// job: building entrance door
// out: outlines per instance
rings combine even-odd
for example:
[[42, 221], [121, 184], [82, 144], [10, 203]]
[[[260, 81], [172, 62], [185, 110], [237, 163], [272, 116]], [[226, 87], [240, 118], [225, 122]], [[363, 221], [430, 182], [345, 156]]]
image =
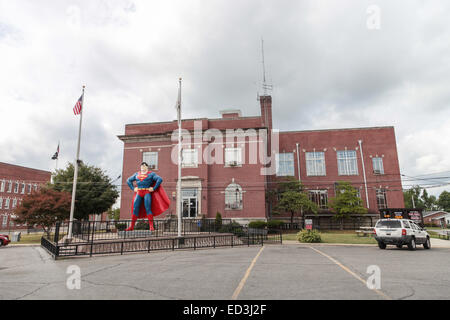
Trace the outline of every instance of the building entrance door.
[[198, 204], [197, 189], [182, 189], [182, 209], [183, 217], [186, 218], [193, 218], [197, 217], [198, 213]]

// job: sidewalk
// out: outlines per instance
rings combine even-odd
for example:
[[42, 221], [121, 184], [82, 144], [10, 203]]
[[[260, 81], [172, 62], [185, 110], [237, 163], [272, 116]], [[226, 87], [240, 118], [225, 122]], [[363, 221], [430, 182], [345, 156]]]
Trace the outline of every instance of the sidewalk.
[[[301, 243], [297, 241], [293, 240], [283, 240], [283, 244], [290, 245], [305, 245], [312, 246], [310, 245], [329, 246], [367, 246], [369, 247], [374, 246], [378, 246], [375, 244], [352, 244], [330, 243]], [[431, 247], [438, 248], [450, 248], [450, 240], [445, 240], [441, 239], [431, 238]]]

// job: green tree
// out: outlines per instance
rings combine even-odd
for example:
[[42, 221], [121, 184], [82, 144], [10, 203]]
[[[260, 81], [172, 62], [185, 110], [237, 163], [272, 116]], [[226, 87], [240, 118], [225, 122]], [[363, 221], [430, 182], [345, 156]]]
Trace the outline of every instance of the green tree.
[[291, 214], [290, 220], [292, 225], [294, 218], [295, 214], [299, 213], [302, 215], [305, 213], [312, 213], [316, 214], [318, 211], [318, 206], [308, 198], [310, 197], [305, 192], [302, 183], [294, 178], [288, 178], [287, 180], [280, 183], [275, 191], [271, 190], [269, 196], [273, 198], [277, 197], [277, 202], [274, 208], [274, 214], [279, 214], [282, 212], [287, 212]]
[[450, 192], [446, 191], [443, 191], [439, 196], [437, 203], [438, 203], [439, 207], [445, 211], [450, 212]]
[[351, 183], [342, 181], [337, 184], [336, 191], [336, 197], [330, 198], [329, 205], [332, 210], [336, 213], [334, 217], [336, 219], [340, 219], [341, 223], [341, 229], [343, 229], [343, 223], [344, 219], [349, 218], [351, 214], [365, 214], [369, 211], [363, 206], [361, 198], [358, 195], [358, 190], [351, 185]]
[[421, 190], [420, 186], [413, 186], [413, 187], [403, 192], [404, 198], [405, 208], [410, 208], [425, 209], [425, 205], [423, 201], [420, 196], [421, 196]]
[[427, 189], [423, 189], [421, 199], [423, 202], [425, 209], [429, 211], [434, 211], [439, 209], [439, 205], [438, 205], [436, 197], [433, 195], [429, 196], [427, 191], [425, 190]]
[[[79, 167], [75, 201], [75, 208], [74, 217], [77, 219], [87, 219], [90, 214], [102, 214], [112, 207], [119, 195], [117, 187], [113, 185], [110, 178], [98, 167], [86, 165], [81, 163]], [[54, 179], [54, 183], [49, 185], [52, 189], [59, 191], [64, 191], [72, 193], [74, 170], [74, 165], [70, 162], [65, 169], [57, 170]]]
[[32, 226], [36, 225], [42, 227], [48, 236], [51, 227], [58, 221], [63, 221], [69, 217], [71, 202], [71, 194], [67, 192], [62, 192], [51, 189], [47, 187], [42, 187], [41, 189], [24, 196], [21, 203], [16, 208], [14, 213], [16, 214], [15, 222], [21, 224], [27, 224], [28, 226]]
[[107, 211], [109, 219], [116, 221], [118, 221], [120, 218], [120, 208], [113, 209], [112, 207]]

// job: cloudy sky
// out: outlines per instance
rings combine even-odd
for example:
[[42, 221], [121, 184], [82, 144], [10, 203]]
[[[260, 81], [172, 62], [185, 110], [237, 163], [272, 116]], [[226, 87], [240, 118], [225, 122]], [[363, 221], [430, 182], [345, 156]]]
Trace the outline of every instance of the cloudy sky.
[[[55, 161], [50, 160], [60, 140], [61, 148], [59, 168], [75, 158], [79, 118], [71, 111], [80, 94], [82, 85], [86, 85], [81, 151], [81, 158], [87, 163], [102, 167], [113, 179], [121, 174], [123, 145], [116, 135], [124, 134], [124, 124], [174, 120], [178, 78], [183, 76], [183, 118], [219, 117], [219, 109], [240, 108], [244, 116], [259, 115], [257, 93], [262, 91], [261, 38], [264, 38], [267, 79], [273, 85], [274, 127], [283, 130], [302, 130], [393, 125], [396, 131], [401, 173], [407, 176], [424, 179], [415, 182], [404, 180], [404, 188], [417, 182], [423, 185], [442, 184], [450, 179], [434, 179], [450, 176], [450, 151], [448, 139], [450, 133], [450, 1], [391, 0], [383, 1], [254, 0], [238, 1], [212, 0], [163, 1], [115, 0], [72, 1], [60, 0], [0, 0], [0, 161], [46, 170], [55, 170]], [[431, 194], [439, 194], [444, 188], [427, 189]]]

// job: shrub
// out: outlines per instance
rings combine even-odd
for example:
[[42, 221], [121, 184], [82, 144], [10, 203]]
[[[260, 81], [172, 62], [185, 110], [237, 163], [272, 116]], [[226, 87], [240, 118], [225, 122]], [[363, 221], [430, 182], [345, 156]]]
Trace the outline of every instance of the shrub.
[[220, 212], [218, 212], [216, 213], [215, 224], [216, 230], [220, 230], [220, 229], [222, 226], [222, 217]]
[[267, 223], [267, 227], [273, 229], [279, 229], [284, 225], [284, 221], [280, 220], [269, 220]]
[[237, 235], [241, 235], [244, 233], [242, 225], [234, 221], [229, 224], [226, 224], [221, 227], [218, 232], [223, 233], [233, 233]]
[[116, 224], [116, 228], [118, 231], [122, 231], [126, 229], [127, 228], [127, 224], [125, 223], [118, 223]]
[[149, 230], [149, 226], [148, 221], [138, 221], [134, 229], [137, 230]]
[[299, 242], [306, 243], [318, 243], [322, 242], [321, 238], [320, 233], [315, 230], [303, 230], [297, 233], [297, 239]]
[[249, 228], [264, 229], [267, 225], [268, 224], [264, 221], [259, 220], [255, 221], [251, 221], [248, 226]]

